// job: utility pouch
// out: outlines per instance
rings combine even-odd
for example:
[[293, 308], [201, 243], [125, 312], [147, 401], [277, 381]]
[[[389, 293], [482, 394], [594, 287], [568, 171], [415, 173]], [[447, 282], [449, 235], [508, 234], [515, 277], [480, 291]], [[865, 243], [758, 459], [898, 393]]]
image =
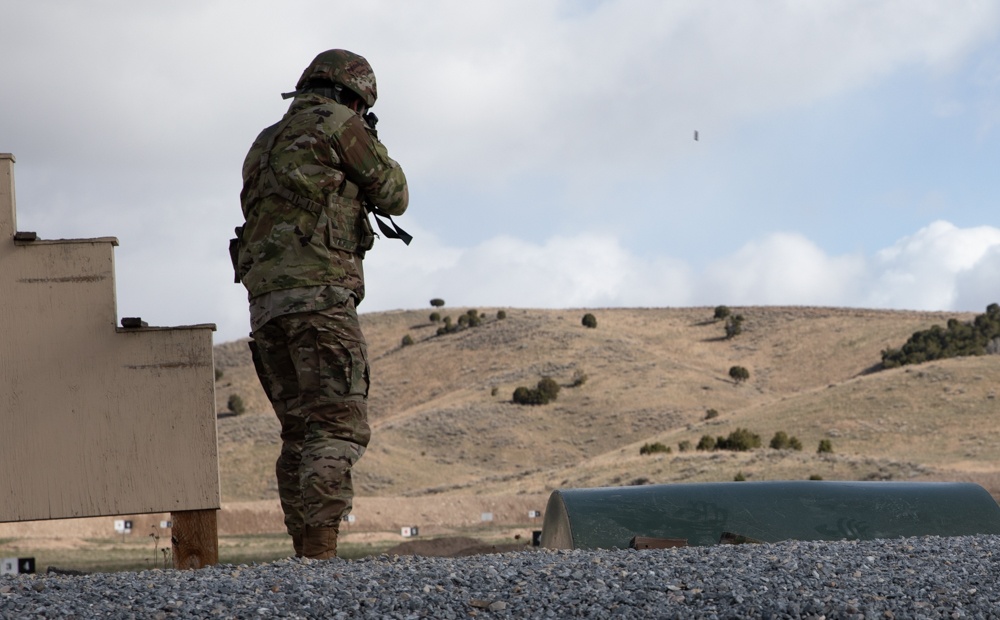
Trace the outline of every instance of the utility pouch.
[[360, 227], [357, 252], [363, 258], [366, 252], [374, 246], [375, 235], [366, 211], [362, 210], [360, 217]]
[[229, 245], [229, 251], [234, 273], [234, 283], [240, 283], [242, 279], [239, 268], [239, 251], [243, 233], [244, 227], [240, 226], [235, 228], [236, 237], [230, 240]]

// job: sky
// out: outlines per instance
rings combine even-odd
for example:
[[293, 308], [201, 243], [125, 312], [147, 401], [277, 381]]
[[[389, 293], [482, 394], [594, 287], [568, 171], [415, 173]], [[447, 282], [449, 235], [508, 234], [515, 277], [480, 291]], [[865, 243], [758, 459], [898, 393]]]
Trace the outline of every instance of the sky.
[[1000, 3], [989, 0], [716, 0], [510, 0], [340, 1], [181, 0], [159, 3], [116, 0], [0, 0], [0, 152], [14, 153], [18, 228], [46, 239], [116, 236], [117, 313], [163, 326], [215, 323], [217, 344], [249, 335], [246, 291], [232, 282], [227, 242], [242, 219], [239, 202], [242, 160], [258, 131], [279, 120], [289, 104], [281, 99], [317, 52], [342, 47], [367, 57], [378, 78], [379, 137], [408, 176], [410, 209], [396, 222], [416, 237], [410, 246], [380, 238], [366, 259], [367, 294], [359, 312], [427, 308], [432, 297], [466, 308], [567, 308], [801, 305], [980, 312], [1000, 298]]

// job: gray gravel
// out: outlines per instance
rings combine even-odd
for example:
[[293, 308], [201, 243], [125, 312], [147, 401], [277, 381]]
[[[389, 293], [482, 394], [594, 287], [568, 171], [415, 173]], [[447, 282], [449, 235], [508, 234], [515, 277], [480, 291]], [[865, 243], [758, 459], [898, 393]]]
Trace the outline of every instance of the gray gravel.
[[0, 618], [576, 618], [1000, 618], [1000, 536], [942, 538], [932, 537], [878, 541], [823, 543], [808, 542], [688, 548], [648, 551], [530, 551], [453, 559], [386, 555], [353, 561], [285, 560], [259, 565], [224, 565], [197, 571], [158, 570], [74, 576], [30, 575], [0, 577]]

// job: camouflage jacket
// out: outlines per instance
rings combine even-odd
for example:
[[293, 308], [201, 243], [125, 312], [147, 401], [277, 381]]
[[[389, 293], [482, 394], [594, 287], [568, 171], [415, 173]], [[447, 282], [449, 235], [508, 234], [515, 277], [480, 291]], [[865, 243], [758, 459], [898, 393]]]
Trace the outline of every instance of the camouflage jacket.
[[244, 162], [241, 201], [245, 221], [238, 251], [238, 274], [252, 299], [273, 291], [331, 285], [342, 286], [355, 294], [359, 303], [364, 296], [362, 260], [374, 237], [364, 205], [390, 215], [401, 215], [409, 204], [405, 175], [358, 113], [332, 100], [315, 94], [297, 95], [282, 121], [262, 131], [253, 144]]

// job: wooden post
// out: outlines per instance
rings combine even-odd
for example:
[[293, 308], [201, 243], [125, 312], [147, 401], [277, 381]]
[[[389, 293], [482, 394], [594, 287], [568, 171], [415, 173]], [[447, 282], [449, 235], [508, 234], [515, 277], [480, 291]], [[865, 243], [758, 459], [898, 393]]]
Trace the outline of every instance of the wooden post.
[[171, 539], [174, 564], [174, 568], [179, 570], [196, 569], [218, 564], [218, 542], [217, 509], [204, 510], [171, 512], [172, 524], [172, 534]]

